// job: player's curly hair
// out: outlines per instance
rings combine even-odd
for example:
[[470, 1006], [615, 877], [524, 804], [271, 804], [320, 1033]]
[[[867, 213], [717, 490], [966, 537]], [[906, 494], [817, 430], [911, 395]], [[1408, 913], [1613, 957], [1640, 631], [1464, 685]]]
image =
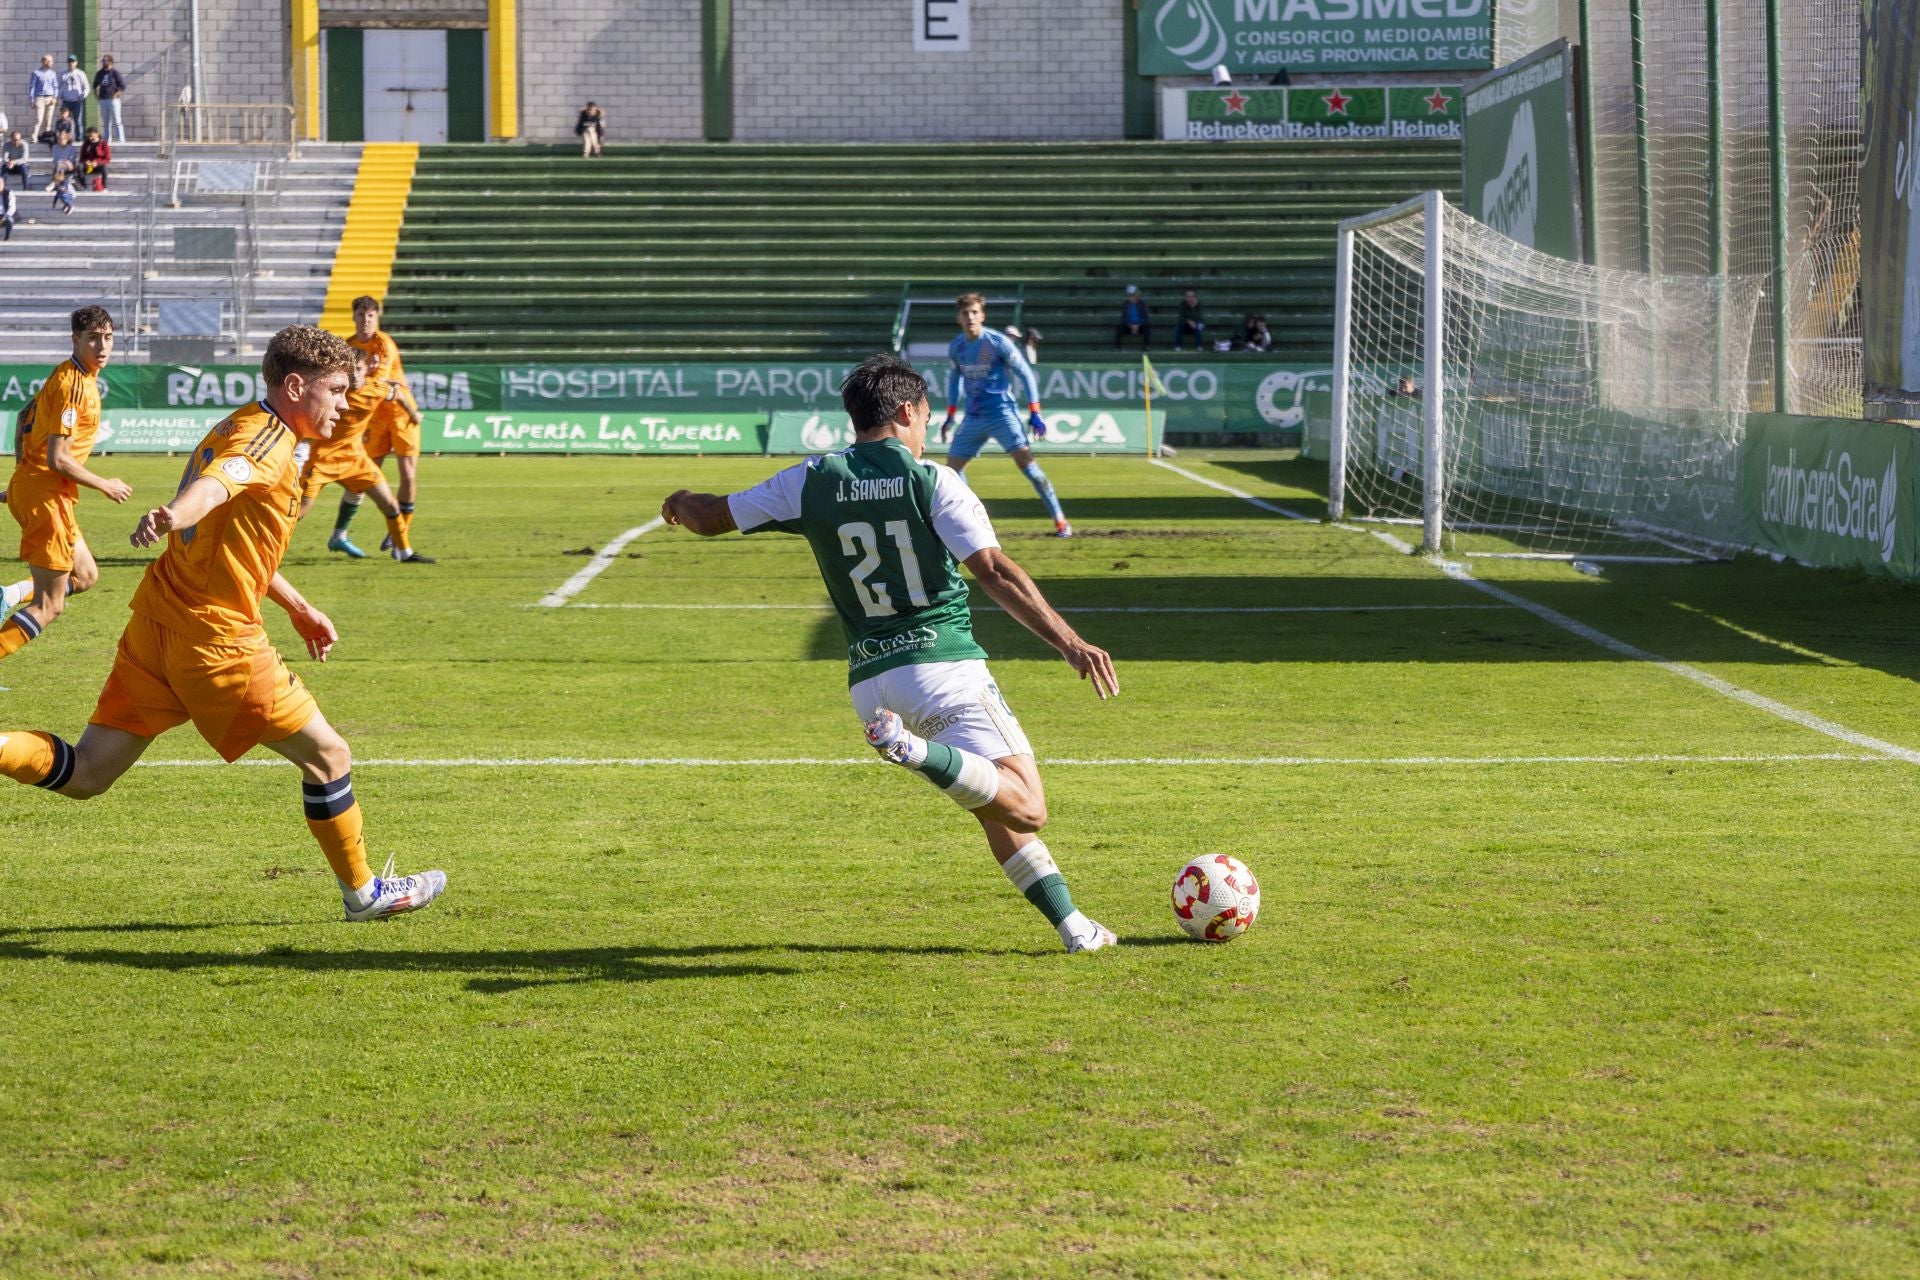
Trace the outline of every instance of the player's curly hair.
[[314, 326], [294, 325], [281, 330], [271, 339], [263, 359], [262, 371], [269, 387], [279, 387], [290, 374], [312, 377], [334, 372], [351, 374], [353, 350], [342, 338]]
[[904, 361], [890, 354], [876, 354], [865, 359], [848, 374], [841, 387], [842, 403], [857, 432], [866, 432], [882, 428], [893, 419], [900, 406], [916, 404], [927, 397], [928, 386], [924, 378]]
[[113, 320], [109, 311], [104, 306], [90, 305], [75, 310], [70, 314], [71, 333], [76, 337], [96, 327], [113, 328]]
[[979, 293], [970, 292], [959, 295], [955, 302], [956, 310], [973, 305], [980, 305], [984, 312], [986, 304], [986, 297]]

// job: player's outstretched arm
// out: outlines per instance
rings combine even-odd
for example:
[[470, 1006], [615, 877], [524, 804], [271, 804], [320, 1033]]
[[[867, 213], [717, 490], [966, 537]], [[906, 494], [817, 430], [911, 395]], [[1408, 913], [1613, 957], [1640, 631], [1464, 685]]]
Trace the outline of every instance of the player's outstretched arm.
[[1089, 678], [1101, 699], [1117, 695], [1120, 689], [1109, 653], [1084, 641], [1050, 605], [1025, 571], [998, 547], [988, 547], [967, 558], [963, 563], [985, 592], [1013, 618], [1060, 653], [1084, 680]]
[[47, 442], [47, 465], [51, 471], [72, 480], [79, 485], [94, 489], [117, 504], [125, 503], [132, 494], [132, 486], [123, 480], [99, 476], [74, 459], [69, 449], [69, 438], [65, 436], [51, 436]]
[[286, 610], [295, 629], [305, 643], [309, 653], [315, 660], [325, 662], [331, 647], [339, 640], [337, 629], [326, 615], [312, 606], [282, 575], [276, 572], [268, 587], [267, 597]]
[[661, 511], [662, 518], [670, 525], [680, 525], [701, 536], [712, 537], [737, 529], [726, 495], [703, 494], [681, 489], [670, 495], [663, 504]]
[[202, 476], [182, 488], [171, 503], [148, 511], [140, 520], [130, 540], [133, 546], [143, 548], [153, 545], [175, 530], [192, 527], [231, 496], [225, 485], [211, 476]]

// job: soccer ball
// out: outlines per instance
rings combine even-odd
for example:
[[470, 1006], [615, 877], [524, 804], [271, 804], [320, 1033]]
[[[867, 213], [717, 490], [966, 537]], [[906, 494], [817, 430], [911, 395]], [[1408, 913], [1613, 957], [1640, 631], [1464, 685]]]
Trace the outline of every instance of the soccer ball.
[[1192, 860], [1183, 867], [1173, 882], [1171, 898], [1173, 913], [1181, 928], [1197, 941], [1228, 942], [1253, 928], [1259, 910], [1261, 889], [1247, 865], [1226, 854], [1206, 854]]

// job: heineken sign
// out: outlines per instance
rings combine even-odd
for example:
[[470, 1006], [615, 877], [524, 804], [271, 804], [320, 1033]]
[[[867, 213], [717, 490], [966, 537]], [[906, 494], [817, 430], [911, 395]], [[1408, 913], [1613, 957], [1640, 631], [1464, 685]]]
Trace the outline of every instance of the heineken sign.
[[1268, 73], [1279, 71], [1318, 73], [1485, 69], [1492, 66], [1491, 0], [1140, 0], [1138, 7], [1140, 74], [1178, 76], [1205, 74], [1222, 65], [1235, 72]]
[[1162, 91], [1161, 135], [1164, 140], [1228, 141], [1264, 140], [1305, 141], [1368, 139], [1459, 139], [1462, 134], [1462, 98], [1458, 86], [1353, 86], [1306, 88], [1169, 88]]

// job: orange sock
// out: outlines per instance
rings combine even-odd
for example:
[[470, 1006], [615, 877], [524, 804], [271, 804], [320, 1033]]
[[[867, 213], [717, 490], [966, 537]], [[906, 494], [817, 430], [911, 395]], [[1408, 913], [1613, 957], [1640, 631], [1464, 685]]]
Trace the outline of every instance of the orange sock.
[[411, 551], [407, 527], [410, 519], [403, 515], [385, 517], [388, 533], [394, 547], [404, 553]]
[[71, 779], [74, 763], [74, 748], [56, 736], [38, 731], [0, 731], [0, 774], [20, 783], [57, 790]]
[[4, 626], [0, 626], [0, 659], [15, 652], [40, 635], [42, 625], [33, 614], [24, 610], [13, 615]]
[[414, 513], [411, 509], [403, 507], [399, 516], [403, 528], [410, 538], [410, 531], [412, 522], [414, 517]]
[[374, 878], [367, 864], [363, 828], [363, 814], [353, 794], [350, 773], [340, 779], [322, 783], [303, 782], [303, 802], [308, 825], [340, 883], [346, 888], [359, 889]]

